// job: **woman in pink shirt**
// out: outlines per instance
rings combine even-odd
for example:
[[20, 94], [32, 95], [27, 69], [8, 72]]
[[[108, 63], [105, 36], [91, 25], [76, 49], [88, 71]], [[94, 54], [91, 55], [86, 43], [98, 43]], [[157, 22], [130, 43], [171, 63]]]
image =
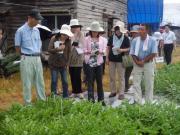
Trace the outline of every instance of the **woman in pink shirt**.
[[93, 89], [94, 84], [94, 80], [96, 80], [97, 86], [97, 90], [98, 100], [100, 103], [101, 101], [103, 105], [105, 105], [104, 100], [104, 94], [102, 82], [102, 76], [103, 70], [102, 66], [103, 62], [103, 56], [106, 49], [106, 48], [104, 45], [104, 41], [102, 37], [98, 35], [101, 30], [102, 32], [99, 22], [96, 21], [92, 23], [90, 29], [90, 34], [87, 38], [86, 36], [85, 43], [84, 51], [85, 55], [85, 62], [87, 65], [87, 70], [88, 92], [88, 100], [92, 101], [93, 102], [95, 101], [94, 96], [94, 87]]

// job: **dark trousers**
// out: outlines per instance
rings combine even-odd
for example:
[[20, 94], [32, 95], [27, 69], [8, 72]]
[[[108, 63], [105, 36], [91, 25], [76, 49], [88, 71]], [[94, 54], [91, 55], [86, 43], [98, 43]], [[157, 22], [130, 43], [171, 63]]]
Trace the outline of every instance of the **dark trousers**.
[[127, 92], [129, 88], [129, 79], [133, 69], [133, 67], [127, 67], [125, 70], [125, 91]]
[[82, 93], [82, 89], [81, 85], [82, 87], [81, 80], [81, 73], [82, 67], [69, 67], [69, 71], [71, 80], [72, 88], [72, 93], [77, 94]]
[[103, 74], [105, 74], [105, 66], [106, 60], [106, 56], [103, 56], [103, 61], [104, 59], [103, 66]]
[[165, 44], [164, 47], [164, 54], [165, 60], [168, 66], [171, 62], [172, 58], [172, 53], [174, 46], [173, 44]]
[[89, 64], [87, 68], [88, 74], [87, 73], [88, 85], [88, 100], [95, 102], [93, 101], [95, 101], [94, 96], [94, 80], [96, 80], [97, 85], [97, 89], [98, 101], [103, 101], [104, 99], [104, 94], [102, 82], [102, 71], [103, 73], [102, 65], [95, 67], [90, 67]]
[[88, 70], [87, 72], [88, 66], [89, 65], [84, 62], [83, 65], [83, 71], [84, 75], [83, 82], [87, 82], [87, 78]]

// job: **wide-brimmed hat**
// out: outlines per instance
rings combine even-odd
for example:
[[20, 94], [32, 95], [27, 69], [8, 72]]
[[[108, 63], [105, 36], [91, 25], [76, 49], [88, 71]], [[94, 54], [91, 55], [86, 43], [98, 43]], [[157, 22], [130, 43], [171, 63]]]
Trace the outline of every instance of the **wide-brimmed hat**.
[[70, 27], [81, 27], [83, 26], [79, 24], [79, 20], [77, 19], [71, 19], [70, 22]]
[[92, 21], [89, 31], [100, 32], [102, 32], [102, 30], [98, 21], [94, 21], [93, 23]]
[[101, 31], [99, 32], [105, 32], [103, 28], [104, 27], [100, 27], [100, 29]]
[[90, 27], [87, 27], [86, 30], [89, 31], [90, 31]]
[[130, 31], [132, 33], [139, 33], [139, 27], [141, 26], [137, 25], [136, 25], [132, 26], [132, 27]]
[[72, 34], [71, 29], [69, 25], [65, 24], [63, 24], [60, 30], [60, 34], [64, 34], [70, 37], [74, 36], [73, 35], [73, 32]]
[[153, 37], [156, 39], [160, 39], [158, 40], [162, 39], [161, 33], [159, 32], [154, 32]]
[[113, 32], [114, 30], [114, 28], [118, 26], [120, 28], [120, 32], [125, 33], [128, 31], [125, 29], [125, 25], [124, 22], [120, 21], [117, 21], [113, 28]]

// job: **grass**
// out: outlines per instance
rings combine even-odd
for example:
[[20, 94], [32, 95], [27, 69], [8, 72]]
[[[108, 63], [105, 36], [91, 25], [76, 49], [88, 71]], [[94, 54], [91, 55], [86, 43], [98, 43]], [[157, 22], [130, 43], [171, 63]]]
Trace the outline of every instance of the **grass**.
[[[0, 109], [6, 109], [10, 107], [14, 102], [23, 103], [22, 94], [22, 87], [20, 78], [20, 74], [18, 73], [11, 76], [11, 77], [7, 79], [3, 78], [0, 78]], [[45, 86], [47, 95], [51, 94], [50, 93], [50, 86], [51, 82], [50, 77], [50, 73], [48, 69], [45, 69], [44, 72]], [[106, 66], [106, 69], [105, 74], [103, 78], [103, 86], [105, 91], [108, 91], [109, 89], [109, 79], [108, 66]], [[173, 62], [174, 63], [180, 62], [180, 47], [178, 47], [174, 53]], [[36, 93], [34, 89], [32, 90], [33, 94], [33, 101], [35, 98]], [[61, 88], [61, 83], [59, 80], [58, 85], [60, 91]], [[71, 92], [71, 87], [70, 82], [69, 80], [69, 88]], [[158, 67], [161, 67], [165, 65], [160, 64], [162, 65], [158, 65]], [[87, 89], [84, 87], [83, 85], [83, 89]]]

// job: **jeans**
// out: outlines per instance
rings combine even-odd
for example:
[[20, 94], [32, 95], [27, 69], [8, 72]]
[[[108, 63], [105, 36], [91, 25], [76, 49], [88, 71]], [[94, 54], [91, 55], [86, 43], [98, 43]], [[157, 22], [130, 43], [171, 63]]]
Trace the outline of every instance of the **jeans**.
[[68, 97], [68, 83], [67, 76], [67, 72], [66, 68], [62, 67], [61, 68], [53, 69], [51, 69], [51, 92], [56, 95], [57, 93], [57, 87], [58, 77], [58, 73], [60, 73], [62, 85], [63, 93], [63, 97], [66, 98]]
[[103, 101], [104, 99], [104, 94], [102, 82], [102, 77], [103, 71], [102, 67], [103, 69], [102, 65], [95, 67], [91, 67], [88, 65], [87, 69], [88, 73], [87, 71], [88, 75], [87, 73], [88, 85], [88, 100], [95, 102], [93, 101], [95, 101], [94, 96], [94, 80], [96, 80], [97, 85], [97, 89], [98, 101]]

